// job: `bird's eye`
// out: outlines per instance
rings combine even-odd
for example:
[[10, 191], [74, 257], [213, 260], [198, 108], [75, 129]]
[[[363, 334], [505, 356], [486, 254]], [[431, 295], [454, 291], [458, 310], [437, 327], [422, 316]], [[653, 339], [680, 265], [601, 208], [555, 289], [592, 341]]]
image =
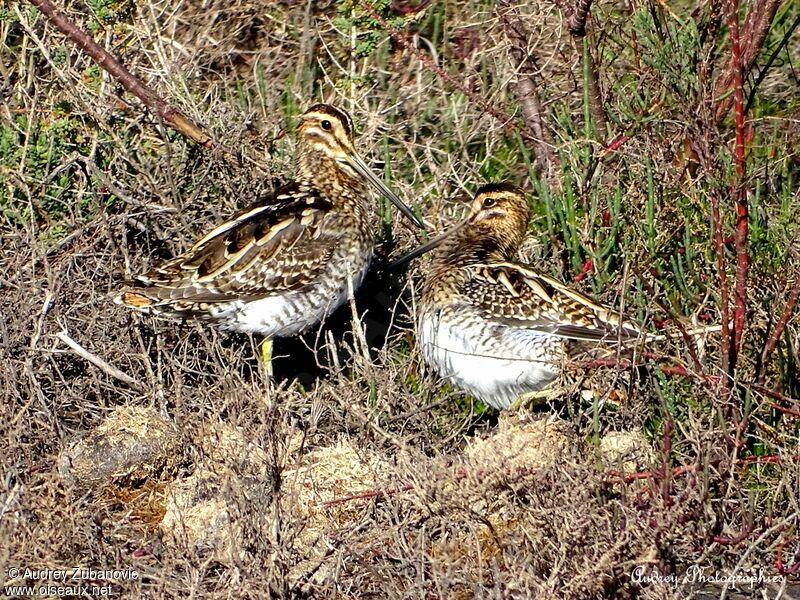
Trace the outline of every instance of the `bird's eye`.
[[485, 208], [489, 208], [495, 205], [496, 201], [493, 197], [488, 197], [484, 200], [483, 204]]
[[320, 124], [323, 129], [327, 131], [332, 129], [332, 125], [331, 121], [327, 120], [322, 120]]

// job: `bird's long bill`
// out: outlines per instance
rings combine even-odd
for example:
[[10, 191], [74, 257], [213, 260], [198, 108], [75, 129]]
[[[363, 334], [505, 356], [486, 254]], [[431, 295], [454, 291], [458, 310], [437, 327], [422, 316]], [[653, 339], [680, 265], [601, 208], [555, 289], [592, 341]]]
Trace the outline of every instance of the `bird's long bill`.
[[449, 237], [464, 227], [468, 223], [469, 219], [465, 219], [459, 223], [423, 245], [398, 258], [389, 265], [388, 269], [396, 269], [408, 263], [418, 257], [434, 249], [440, 245]]
[[424, 229], [424, 225], [406, 204], [378, 178], [365, 162], [357, 154], [350, 154], [345, 157], [349, 165], [363, 177], [382, 194], [390, 200], [404, 216], [420, 229]]

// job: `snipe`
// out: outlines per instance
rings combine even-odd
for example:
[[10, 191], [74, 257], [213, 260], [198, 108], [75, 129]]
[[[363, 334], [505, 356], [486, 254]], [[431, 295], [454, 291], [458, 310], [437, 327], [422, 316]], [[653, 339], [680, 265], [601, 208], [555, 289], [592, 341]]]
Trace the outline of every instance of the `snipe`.
[[222, 329], [258, 334], [268, 339], [294, 335], [317, 324], [347, 299], [349, 291], [357, 288], [365, 276], [373, 251], [373, 238], [369, 222], [371, 211], [367, 183], [386, 196], [414, 225], [423, 226], [416, 216], [369, 168], [354, 150], [352, 120], [346, 112], [331, 105], [317, 104], [308, 109], [300, 118], [296, 129], [297, 143], [298, 179], [278, 189], [205, 235], [186, 252], [136, 279], [132, 287], [121, 292], [115, 299], [118, 303], [140, 311], [177, 317], [194, 316], [216, 322]]
[[525, 193], [511, 185], [502, 183], [487, 185], [478, 190], [465, 220], [429, 243], [398, 260], [395, 264], [406, 262], [438, 246], [426, 274], [418, 307], [417, 338], [425, 361], [454, 385], [496, 409], [506, 409], [520, 396], [544, 389], [558, 377], [572, 347], [583, 342], [612, 345], [644, 336], [636, 325], [613, 310], [514, 260], [528, 230], [531, 213]]

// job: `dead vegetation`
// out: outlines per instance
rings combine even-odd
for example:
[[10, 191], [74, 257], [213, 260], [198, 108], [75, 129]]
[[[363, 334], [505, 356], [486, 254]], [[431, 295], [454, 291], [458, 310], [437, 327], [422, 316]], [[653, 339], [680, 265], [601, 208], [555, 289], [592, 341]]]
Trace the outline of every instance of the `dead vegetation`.
[[[372, 13], [361, 3], [72, 2], [61, 7], [164, 99], [201, 125], [223, 148], [209, 152], [175, 134], [23, 2], [0, 6], [0, 55], [4, 104], [0, 109], [0, 298], [0, 390], [0, 570], [53, 567], [133, 568], [140, 578], [113, 584], [122, 597], [534, 597], [538, 598], [679, 597], [706, 592], [734, 597], [724, 583], [671, 582], [693, 565], [723, 574], [767, 573], [784, 581], [737, 587], [742, 594], [775, 594], [796, 582], [800, 559], [797, 332], [798, 137], [797, 6], [753, 2], [741, 28], [758, 28], [758, 10], [773, 10], [773, 24], [744, 89], [759, 81], [738, 131], [747, 150], [738, 173], [736, 110], [720, 118], [716, 89], [726, 84], [732, 53], [721, 2], [698, 5], [695, 15], [669, 4], [593, 5], [588, 13], [557, 4], [486, 2], [374, 2]], [[292, 117], [312, 100], [328, 100], [349, 109], [359, 125], [362, 154], [384, 162], [385, 177], [438, 230], [463, 212], [465, 196], [486, 180], [509, 179], [533, 190], [537, 222], [524, 256], [532, 263], [657, 327], [717, 323], [730, 310], [729, 346], [712, 337], [696, 357], [680, 337], [657, 347], [644, 367], [583, 365], [595, 393], [566, 399], [527, 415], [492, 415], [424, 370], [412, 342], [413, 277], [376, 269], [357, 297], [358, 320], [346, 306], [318, 333], [276, 343], [275, 381], [269, 382], [255, 357], [255, 341], [198, 325], [134, 317], [110, 302], [110, 294], [129, 276], [188, 247], [193, 239], [292, 171]], [[381, 258], [416, 241], [381, 205], [374, 224], [382, 233]], [[744, 306], [740, 268], [742, 233], [734, 213], [744, 197], [749, 207]], [[596, 79], [585, 73], [584, 51], [597, 67]], [[636, 568], [663, 577], [637, 582]]]

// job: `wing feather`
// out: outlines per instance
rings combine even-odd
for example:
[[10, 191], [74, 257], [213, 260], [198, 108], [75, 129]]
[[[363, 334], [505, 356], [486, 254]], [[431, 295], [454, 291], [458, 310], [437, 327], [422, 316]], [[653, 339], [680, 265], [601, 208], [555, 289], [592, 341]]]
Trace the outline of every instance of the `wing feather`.
[[585, 295], [569, 288], [555, 279], [539, 273], [525, 266], [509, 262], [488, 264], [477, 264], [466, 267], [467, 277], [463, 297], [480, 311], [485, 318], [510, 325], [560, 336], [568, 339], [591, 341], [636, 339], [646, 335], [636, 324], [616, 311], [599, 303]]
[[[339, 240], [335, 232], [325, 226], [333, 205], [309, 186], [292, 183], [267, 196], [202, 237], [190, 250], [137, 278], [136, 288], [122, 293], [118, 298], [122, 303], [141, 309], [171, 303], [212, 303], [259, 298], [299, 290], [313, 282], [329, 262]], [[144, 301], [147, 297], [152, 301], [149, 307]]]

